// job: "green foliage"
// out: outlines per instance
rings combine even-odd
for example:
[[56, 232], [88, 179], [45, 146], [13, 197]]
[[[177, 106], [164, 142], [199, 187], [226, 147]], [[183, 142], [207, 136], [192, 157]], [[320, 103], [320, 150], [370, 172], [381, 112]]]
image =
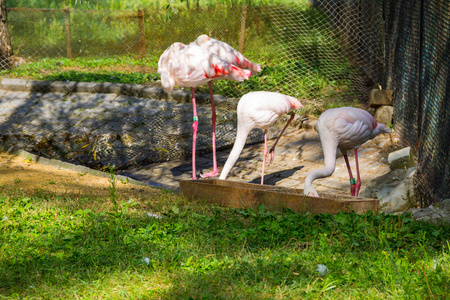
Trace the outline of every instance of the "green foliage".
[[49, 8], [63, 8], [67, 6], [79, 9], [98, 9], [119, 10], [136, 9], [146, 7], [160, 8], [168, 5], [174, 8], [187, 7], [189, 2], [189, 8], [195, 9], [198, 5], [201, 7], [219, 5], [232, 6], [244, 4], [259, 5], [264, 5], [278, 3], [288, 3], [292, 1], [288, 0], [189, 0], [138, 0], [6, 0], [7, 7], [26, 7]]
[[[173, 299], [272, 299], [281, 297], [299, 299], [337, 298], [342, 299], [382, 299], [427, 298], [446, 299], [450, 282], [450, 231], [446, 228], [414, 221], [409, 215], [396, 216], [370, 213], [359, 215], [353, 213], [327, 214], [298, 214], [291, 211], [272, 212], [261, 206], [257, 209], [227, 209], [188, 201], [171, 193], [163, 192], [146, 202], [131, 200], [122, 204], [120, 217], [110, 211], [105, 201], [63, 198], [58, 196], [42, 198], [34, 197], [14, 197], [0, 193], [0, 270], [0, 294], [5, 297], [30, 299], [43, 298], [116, 298], [146, 299], [156, 298]], [[318, 264], [324, 264], [329, 271], [322, 275], [316, 271]]]

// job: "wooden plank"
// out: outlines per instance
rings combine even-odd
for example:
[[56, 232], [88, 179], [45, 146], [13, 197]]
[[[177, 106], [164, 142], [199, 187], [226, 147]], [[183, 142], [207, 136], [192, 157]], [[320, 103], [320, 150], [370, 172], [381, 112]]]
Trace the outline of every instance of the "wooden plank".
[[334, 214], [340, 212], [349, 212], [354, 211], [358, 213], [364, 213], [371, 210], [378, 211], [379, 200], [347, 196], [339, 196], [327, 194], [322, 194], [319, 198], [304, 196], [302, 190], [282, 187], [213, 179], [203, 179], [201, 180], [185, 180], [180, 182], [180, 193], [191, 199], [201, 199], [209, 203], [215, 204], [220, 206], [238, 208], [251, 208], [255, 209], [262, 204], [268, 209], [279, 210], [286, 208], [298, 212], [325, 213]]

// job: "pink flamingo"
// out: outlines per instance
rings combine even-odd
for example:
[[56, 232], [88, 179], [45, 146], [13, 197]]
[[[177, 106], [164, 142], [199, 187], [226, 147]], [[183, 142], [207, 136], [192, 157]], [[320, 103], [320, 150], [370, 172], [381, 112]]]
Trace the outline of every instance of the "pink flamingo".
[[[303, 107], [297, 99], [280, 93], [259, 91], [260, 92], [251, 92], [243, 96], [240, 100], [237, 107], [237, 132], [235, 142], [233, 147], [221, 173], [219, 179], [225, 180], [229, 172], [234, 165], [243, 149], [248, 135], [253, 128], [259, 128], [265, 130], [264, 138], [265, 146], [264, 145], [261, 185], [264, 181], [264, 171], [267, 152], [267, 128], [276, 122], [281, 115], [295, 109]], [[291, 117], [285, 126], [272, 147], [269, 152], [269, 165], [273, 160], [275, 147], [282, 134], [296, 114], [291, 114]]]
[[194, 44], [210, 52], [212, 52], [219, 56], [222, 59], [242, 69], [250, 69], [252, 72], [257, 73], [261, 71], [261, 65], [252, 62], [247, 59], [239, 52], [233, 48], [228, 44], [213, 38], [212, 38], [205, 34], [198, 36], [198, 38], [190, 44]]
[[[339, 149], [343, 154], [347, 167], [350, 179], [352, 196], [358, 196], [361, 184], [358, 161], [357, 148], [362, 144], [380, 134], [392, 132], [385, 125], [378, 123], [372, 115], [366, 111], [361, 109], [350, 107], [343, 107], [330, 109], [321, 114], [317, 122], [316, 127], [320, 137], [324, 155], [324, 168], [315, 170], [309, 173], [306, 177], [304, 187], [304, 195], [318, 197], [317, 191], [312, 187], [312, 183], [315, 179], [328, 177], [332, 175], [335, 169], [336, 161], [336, 150]], [[347, 154], [347, 151], [354, 148], [355, 156], [357, 180], [353, 178]]]
[[[210, 38], [206, 35], [201, 35], [196, 41], [188, 45], [180, 43], [174, 43], [162, 54], [158, 63], [158, 71], [161, 75], [161, 79], [164, 90], [167, 93], [173, 90], [174, 86], [191, 87], [193, 110], [193, 146], [192, 157], [193, 179], [196, 179], [195, 161], [196, 143], [196, 138], [198, 126], [198, 119], [196, 107], [194, 88], [199, 85], [207, 83], [209, 84], [210, 95], [212, 111], [213, 172], [202, 175], [206, 177], [214, 176], [218, 174], [216, 154], [215, 129], [216, 117], [211, 81], [215, 79], [226, 79], [240, 81], [247, 79], [253, 74], [248, 70], [242, 70], [240, 66], [250, 67], [254, 70], [261, 71], [261, 66], [250, 62], [241, 54], [225, 43]], [[219, 53], [228, 59], [232, 56], [236, 57], [230, 62], [216, 54]]]

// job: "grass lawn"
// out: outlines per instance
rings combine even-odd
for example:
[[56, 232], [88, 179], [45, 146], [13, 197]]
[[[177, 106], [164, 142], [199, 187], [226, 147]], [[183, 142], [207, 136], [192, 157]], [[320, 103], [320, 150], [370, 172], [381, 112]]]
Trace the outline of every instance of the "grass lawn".
[[409, 216], [398, 216], [369, 213], [362, 215], [349, 213], [333, 215], [298, 214], [291, 211], [271, 212], [262, 207], [257, 210], [228, 209], [188, 200], [171, 191], [159, 190], [147, 197], [132, 199], [122, 198], [112, 179], [108, 198], [98, 199], [39, 193], [31, 195], [3, 186], [0, 191], [0, 299], [438, 299], [448, 299], [450, 287], [450, 229], [415, 221]]

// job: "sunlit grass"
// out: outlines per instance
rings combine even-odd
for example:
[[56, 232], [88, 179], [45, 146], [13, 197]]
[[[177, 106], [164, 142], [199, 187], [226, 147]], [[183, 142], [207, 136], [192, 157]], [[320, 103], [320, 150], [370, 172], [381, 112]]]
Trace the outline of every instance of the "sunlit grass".
[[[298, 214], [291, 211], [271, 212], [262, 207], [257, 210], [228, 209], [191, 201], [168, 191], [161, 191], [146, 199], [118, 202], [119, 209], [115, 209], [110, 200], [73, 199], [66, 197], [48, 195], [44, 198], [3, 191], [0, 197], [0, 295], [4, 297], [29, 299], [44, 298], [57, 298], [150, 299], [154, 298], [175, 299], [270, 299], [281, 298], [312, 299], [324, 298], [331, 299], [383, 299], [426, 298], [445, 299], [450, 285], [450, 232], [446, 228], [414, 221], [410, 216], [397, 216], [369, 213], [362, 215], [349, 213], [333, 215]], [[319, 272], [318, 265], [326, 266], [325, 271]]]

